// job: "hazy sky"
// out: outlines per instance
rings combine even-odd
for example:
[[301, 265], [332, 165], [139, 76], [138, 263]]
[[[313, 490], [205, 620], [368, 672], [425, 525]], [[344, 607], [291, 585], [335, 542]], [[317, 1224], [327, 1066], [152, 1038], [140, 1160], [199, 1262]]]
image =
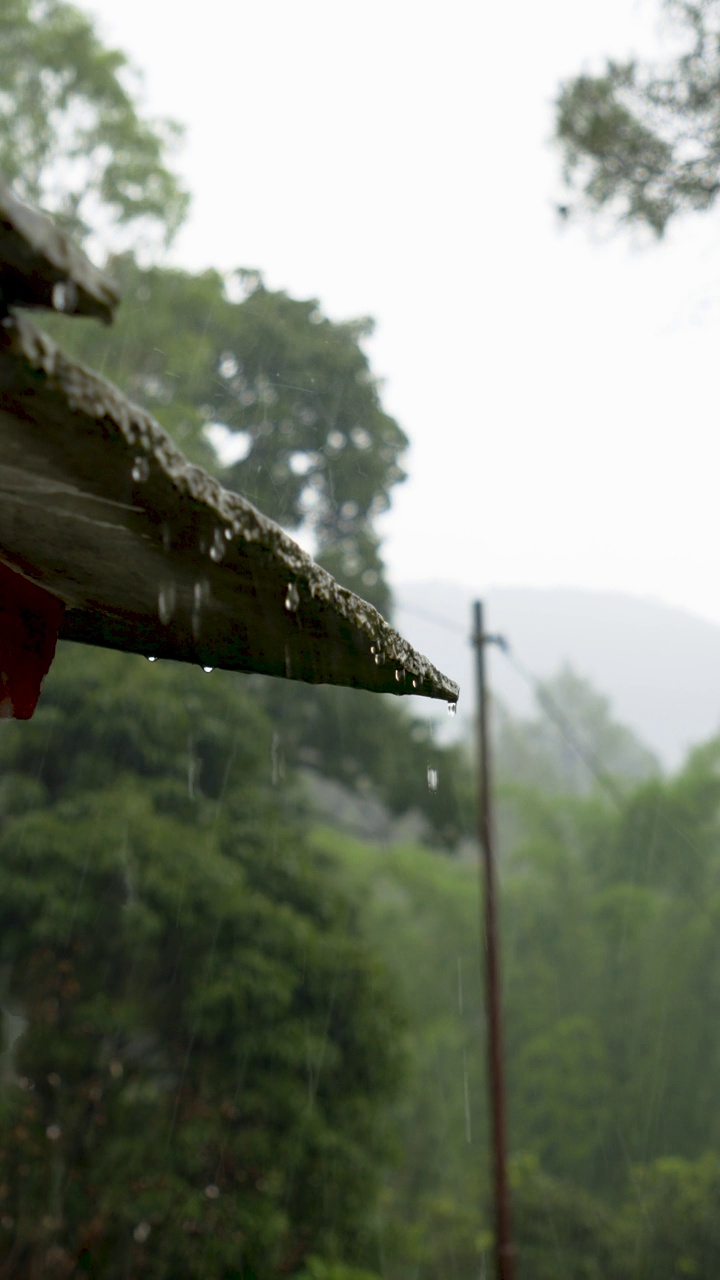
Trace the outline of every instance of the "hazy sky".
[[720, 622], [717, 369], [720, 334], [720, 211], [688, 220], [659, 246], [642, 246], [589, 225], [563, 229], [553, 212], [560, 188], [558, 159], [551, 147], [552, 103], [560, 80], [608, 55], [659, 49], [658, 0], [518, 0], [513, 4], [409, 0], [204, 0], [94, 0], [82, 6], [98, 17], [104, 39], [124, 49], [144, 72], [147, 108], [186, 123], [188, 140], [176, 159], [195, 200], [172, 257], [188, 268], [258, 266], [271, 286], [318, 298], [331, 318], [373, 314], [378, 330], [369, 348], [375, 372], [385, 380], [384, 402], [410, 436], [409, 475], [384, 523], [386, 557], [393, 582], [441, 577], [480, 592], [489, 585], [579, 586], [655, 596]]

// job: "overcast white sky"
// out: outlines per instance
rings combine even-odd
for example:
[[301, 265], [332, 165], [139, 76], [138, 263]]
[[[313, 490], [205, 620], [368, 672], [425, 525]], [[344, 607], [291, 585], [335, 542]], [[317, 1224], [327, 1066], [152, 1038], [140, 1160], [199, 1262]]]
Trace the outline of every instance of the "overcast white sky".
[[371, 313], [378, 324], [370, 349], [374, 371], [385, 380], [384, 402], [410, 436], [409, 477], [385, 522], [386, 556], [393, 583], [439, 577], [480, 592], [490, 585], [577, 586], [654, 596], [720, 622], [719, 456], [717, 371], [720, 334], [720, 211], [685, 221], [661, 246], [642, 249], [590, 226], [563, 229], [555, 217], [560, 165], [549, 143], [557, 82], [604, 56], [658, 49], [658, 0], [518, 0], [514, 3], [304, 0], [91, 0], [81, 6], [98, 17], [103, 38], [125, 50], [144, 72], [147, 108], [185, 123], [189, 132], [177, 163], [194, 195], [192, 214], [172, 256], [187, 268], [258, 266], [270, 286], [317, 298], [334, 319]]

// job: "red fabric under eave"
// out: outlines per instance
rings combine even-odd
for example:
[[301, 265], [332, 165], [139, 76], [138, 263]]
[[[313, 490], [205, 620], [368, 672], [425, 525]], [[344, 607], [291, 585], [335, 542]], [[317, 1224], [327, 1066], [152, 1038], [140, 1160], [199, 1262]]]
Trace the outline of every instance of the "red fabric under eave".
[[42, 681], [49, 669], [55, 654], [59, 630], [64, 614], [65, 603], [0, 562], [0, 718], [30, 719], [39, 699]]

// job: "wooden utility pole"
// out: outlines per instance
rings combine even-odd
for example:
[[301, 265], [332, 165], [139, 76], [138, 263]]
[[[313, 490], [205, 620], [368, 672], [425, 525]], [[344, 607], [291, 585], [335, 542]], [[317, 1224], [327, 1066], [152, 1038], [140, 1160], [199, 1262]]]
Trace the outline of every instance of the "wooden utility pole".
[[472, 640], [476, 650], [477, 716], [479, 792], [479, 826], [480, 866], [483, 908], [482, 928], [484, 940], [487, 1024], [487, 1060], [491, 1121], [495, 1239], [496, 1280], [514, 1280], [514, 1252], [511, 1240], [510, 1198], [507, 1178], [499, 948], [496, 902], [496, 878], [494, 848], [487, 695], [484, 654], [487, 643], [506, 644], [501, 636], [485, 634], [482, 603], [476, 602], [474, 606], [474, 627]]

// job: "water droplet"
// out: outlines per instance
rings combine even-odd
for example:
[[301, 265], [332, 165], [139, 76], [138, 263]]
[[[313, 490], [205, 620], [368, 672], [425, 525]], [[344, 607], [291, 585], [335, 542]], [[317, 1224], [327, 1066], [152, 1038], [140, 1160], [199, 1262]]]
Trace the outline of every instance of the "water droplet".
[[159, 588], [158, 597], [158, 614], [161, 624], [166, 626], [170, 623], [175, 612], [176, 600], [176, 587], [174, 581], [169, 581], [161, 584]]
[[228, 542], [232, 541], [234, 534], [234, 529], [230, 526], [226, 526], [224, 530], [224, 536], [226, 541]]
[[217, 1199], [220, 1194], [220, 1190], [215, 1184], [211, 1184], [205, 1187], [205, 1196], [210, 1199]]
[[148, 1239], [151, 1233], [151, 1225], [146, 1222], [141, 1222], [134, 1228], [133, 1235], [136, 1242], [143, 1243]]
[[210, 557], [214, 562], [219, 563], [222, 559], [225, 552], [225, 542], [222, 529], [218, 526], [214, 532], [212, 542], [209, 553]]
[[376, 651], [376, 647], [373, 643], [370, 647], [370, 653], [375, 656]]
[[376, 666], [382, 665], [384, 661], [384, 656], [382, 652], [378, 650], [374, 656], [374, 661]]
[[447, 709], [448, 715], [454, 717], [457, 713], [457, 702], [449, 702], [447, 705]]
[[203, 666], [203, 672], [210, 674], [215, 669], [211, 666]]
[[59, 1125], [55, 1124], [51, 1124], [46, 1129], [46, 1136], [52, 1141], [58, 1141], [62, 1135], [62, 1131]]
[[153, 663], [157, 661], [157, 657], [147, 655], [147, 660], [152, 663]]
[[437, 770], [429, 766], [427, 767], [427, 782], [428, 790], [432, 792], [436, 792], [438, 788], [438, 774]]
[[77, 288], [72, 280], [58, 282], [53, 286], [52, 293], [52, 305], [55, 310], [69, 314], [76, 310], [78, 298]]
[[147, 457], [138, 456], [133, 460], [132, 471], [132, 479], [138, 483], [143, 483], [147, 481], [149, 474], [149, 463]]
[[418, 678], [413, 678], [412, 681], [412, 685], [413, 689], [417, 689], [419, 686], [419, 682]]
[[399, 668], [395, 670], [395, 680], [398, 682], [402, 682], [405, 676], [405, 672], [403, 668]]
[[287, 591], [284, 604], [286, 610], [293, 612], [297, 609], [300, 601], [299, 592], [297, 586], [294, 582], [290, 582], [287, 587]]

